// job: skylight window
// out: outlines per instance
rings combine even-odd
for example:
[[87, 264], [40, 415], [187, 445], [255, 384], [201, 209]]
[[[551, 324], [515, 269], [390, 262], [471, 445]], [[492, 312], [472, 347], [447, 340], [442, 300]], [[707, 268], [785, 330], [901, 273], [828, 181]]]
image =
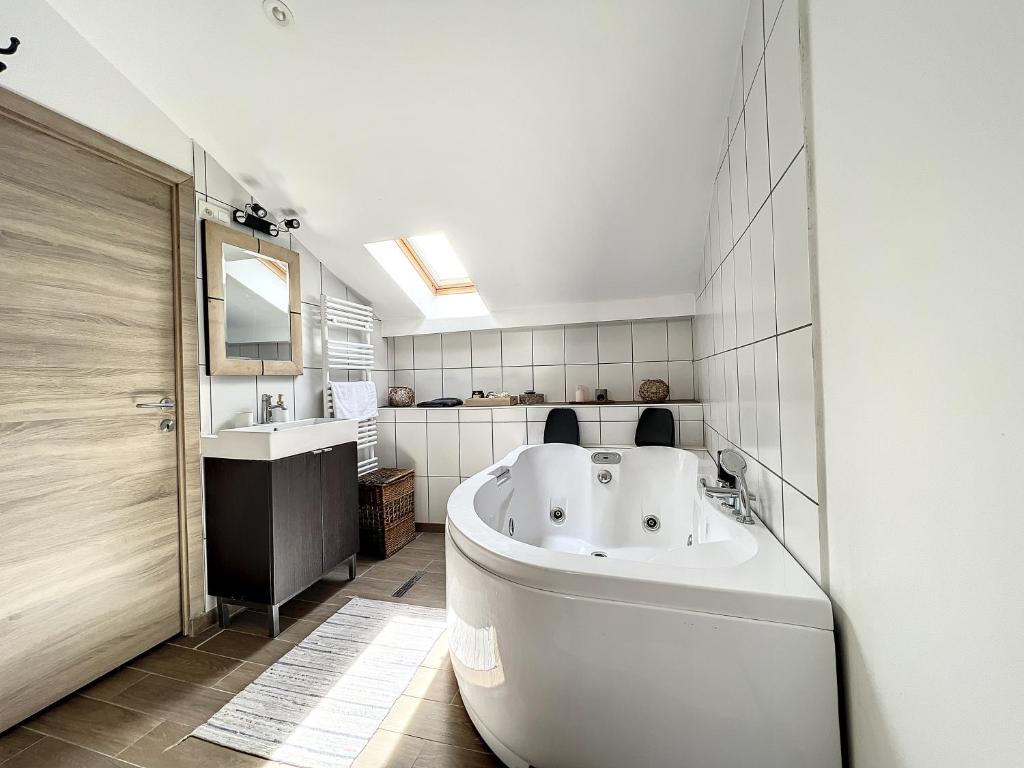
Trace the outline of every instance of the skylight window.
[[487, 310], [465, 268], [444, 233], [433, 233], [365, 244], [366, 248], [428, 318], [481, 316], [487, 314]]
[[472, 292], [476, 289], [465, 268], [444, 233], [430, 234], [400, 238], [395, 241], [431, 291], [435, 295]]

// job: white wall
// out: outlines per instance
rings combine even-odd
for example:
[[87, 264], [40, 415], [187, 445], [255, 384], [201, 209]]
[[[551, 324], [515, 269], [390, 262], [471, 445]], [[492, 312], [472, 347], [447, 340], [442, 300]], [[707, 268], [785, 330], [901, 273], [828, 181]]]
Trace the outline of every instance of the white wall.
[[1020, 586], [1024, 521], [1017, 489], [1024, 474], [1024, 365], [1024, 259], [1021, 218], [1024, 206], [1024, 7], [1020, 3], [863, 0], [857, 3], [809, 3], [809, 65], [819, 281], [831, 595], [836, 606], [847, 712], [846, 735], [853, 768], [1008, 768], [1024, 762], [1024, 600]]
[[694, 396], [692, 327], [690, 318], [676, 318], [591, 324], [541, 326], [394, 337], [388, 339], [391, 385], [413, 386], [418, 402], [444, 396], [466, 399], [474, 389], [519, 394], [529, 389], [545, 395], [547, 402], [573, 401], [577, 385], [584, 385], [592, 399], [594, 388], [606, 388], [611, 400], [628, 401], [639, 400], [637, 391], [643, 379], [659, 378], [669, 383], [671, 400], [692, 400]]
[[698, 398], [705, 406], [705, 445], [712, 454], [726, 447], [739, 448], [748, 458], [748, 480], [759, 497], [758, 511], [764, 522], [819, 582], [825, 582], [828, 563], [822, 558], [821, 491], [818, 480], [817, 429], [815, 414], [814, 335], [808, 233], [807, 156], [805, 141], [797, 0], [751, 0], [720, 159], [720, 166], [711, 200], [694, 331]]
[[[201, 422], [203, 434], [212, 434], [231, 425], [235, 413], [252, 409], [257, 415], [261, 394], [284, 394], [292, 420], [322, 416], [322, 361], [319, 319], [319, 297], [321, 293], [363, 303], [363, 299], [353, 292], [329, 270], [290, 232], [277, 238], [267, 238], [276, 244], [300, 252], [300, 276], [303, 323], [303, 376], [208, 376], [206, 368], [204, 304], [199, 300]], [[197, 207], [208, 200], [226, 207], [239, 208], [252, 201], [250, 193], [221, 167], [212, 156], [196, 143], [194, 163]], [[386, 348], [383, 338], [373, 338], [380, 373], [376, 374], [383, 392], [386, 381]], [[203, 297], [203, 265], [200, 221], [197, 216], [197, 297]], [[259, 233], [232, 223], [232, 227], [240, 229], [250, 235], [265, 237]], [[347, 371], [333, 371], [334, 380], [346, 380]]]
[[186, 171], [191, 169], [191, 143], [186, 134], [124, 76], [44, 0], [0, 0], [0, 45], [6, 45], [10, 35], [23, 41], [17, 53], [2, 58], [9, 68], [0, 75], [0, 85], [151, 156]]

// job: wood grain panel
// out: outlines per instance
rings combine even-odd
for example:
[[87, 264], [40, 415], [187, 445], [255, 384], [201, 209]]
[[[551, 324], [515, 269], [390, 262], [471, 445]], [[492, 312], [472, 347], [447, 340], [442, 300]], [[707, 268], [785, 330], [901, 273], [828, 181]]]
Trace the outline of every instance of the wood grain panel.
[[233, 229], [208, 220], [203, 220], [202, 225], [204, 236], [204, 257], [206, 288], [207, 297], [225, 300], [223, 258], [223, 248], [225, 244], [233, 245], [254, 253], [259, 253], [259, 242], [256, 238]]
[[209, 297], [206, 307], [206, 320], [209, 331], [208, 338], [207, 351], [210, 375], [259, 375], [263, 373], [263, 361], [259, 360], [232, 358], [227, 358], [226, 341], [226, 308], [224, 300]]
[[189, 178], [188, 174], [72, 120], [11, 91], [0, 88], [0, 111], [9, 118], [42, 134], [57, 138], [63, 142], [87, 149], [95, 156], [105, 158], [144, 175], [172, 184], [178, 184]]
[[[301, 258], [299, 253], [251, 236], [209, 220], [203, 220], [203, 225], [207, 331], [209, 375], [303, 375], [302, 341], [300, 267]], [[226, 352], [226, 311], [224, 289], [223, 248], [226, 243], [288, 264], [291, 360], [287, 361], [228, 358]]]
[[[0, 90], [0, 356], [5, 363], [0, 373], [0, 456], [5, 476], [0, 488], [0, 649], [0, 731], [176, 633], [181, 625], [178, 434], [159, 432], [160, 411], [135, 409], [135, 403], [177, 396], [180, 343], [176, 333], [178, 239], [175, 218], [175, 185], [181, 181], [126, 150], [122, 163], [115, 142], [99, 140], [89, 149], [90, 131], [74, 129], [37, 107], [30, 118], [12, 117], [5, 109], [11, 96]], [[54, 127], [64, 125], [75, 135], [61, 139]]]
[[300, 274], [301, 257], [299, 253], [263, 240], [258, 240], [259, 253], [288, 265], [289, 293], [289, 307], [291, 312], [301, 312], [301, 297]]
[[[190, 179], [177, 186], [178, 201], [180, 285], [179, 301], [181, 316], [181, 394], [177, 407], [178, 429], [184, 455], [183, 481], [179, 489], [184, 507], [183, 554], [185, 562], [184, 587], [185, 619], [202, 616], [206, 611], [200, 438], [201, 428], [198, 356], [198, 334], [204, 331], [198, 327], [197, 301], [203, 298], [196, 296], [196, 244], [195, 192], [193, 183]], [[186, 621], [184, 631], [188, 631], [191, 622]]]

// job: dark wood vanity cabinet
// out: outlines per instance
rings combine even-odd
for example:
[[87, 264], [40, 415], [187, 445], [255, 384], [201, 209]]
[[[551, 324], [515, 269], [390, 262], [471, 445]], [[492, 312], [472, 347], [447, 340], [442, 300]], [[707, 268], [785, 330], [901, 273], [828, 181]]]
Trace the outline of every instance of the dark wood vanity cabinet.
[[347, 449], [321, 453], [321, 497], [323, 501], [324, 532], [323, 537], [323, 572], [330, 571], [344, 561], [354, 557], [359, 548], [358, 495], [356, 444], [350, 443], [340, 447]]
[[228, 622], [227, 605], [266, 606], [270, 635], [277, 635], [278, 607], [347, 559], [350, 566], [350, 576], [354, 576], [355, 555], [358, 549], [358, 492], [355, 442], [351, 442], [270, 461], [253, 461], [219, 458], [205, 458], [205, 496], [207, 544], [208, 593], [218, 599], [219, 620], [224, 627]]

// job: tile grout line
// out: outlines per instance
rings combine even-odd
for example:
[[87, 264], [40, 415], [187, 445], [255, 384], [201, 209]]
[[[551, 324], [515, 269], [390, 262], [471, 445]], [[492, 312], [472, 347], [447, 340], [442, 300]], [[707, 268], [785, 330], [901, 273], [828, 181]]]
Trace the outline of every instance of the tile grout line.
[[4, 761], [5, 764], [12, 760], [18, 755], [22, 754], [46, 739], [51, 739], [86, 751], [100, 756], [109, 760], [115, 760], [139, 768], [145, 768], [139, 764], [116, 756], [105, 753], [94, 748], [77, 743], [63, 737], [48, 734], [29, 727], [24, 724], [22, 727], [34, 733], [38, 734], [42, 737], [27, 747]]

